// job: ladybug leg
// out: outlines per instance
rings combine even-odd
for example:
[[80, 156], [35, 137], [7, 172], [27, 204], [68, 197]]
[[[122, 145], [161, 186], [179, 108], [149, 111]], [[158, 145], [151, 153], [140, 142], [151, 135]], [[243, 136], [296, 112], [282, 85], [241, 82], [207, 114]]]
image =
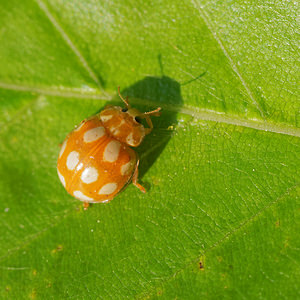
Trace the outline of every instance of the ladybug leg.
[[84, 202], [83, 204], [84, 210], [87, 210], [89, 206], [89, 202]]
[[149, 127], [150, 128], [145, 128], [145, 134], [148, 135], [153, 129], [153, 124], [150, 118], [148, 118], [150, 117], [146, 115], [145, 118], [147, 123]]
[[150, 117], [148, 116], [160, 116], [160, 112], [161, 108], [159, 106], [158, 108], [152, 111], [143, 113], [141, 116], [141, 117], [145, 118], [147, 123], [149, 127], [150, 128], [145, 128], [145, 133], [146, 135], [150, 133], [151, 132], [153, 128], [153, 124]]
[[146, 189], [136, 181], [138, 181], [138, 173], [139, 159], [137, 162], [136, 168], [133, 175], [132, 180], [133, 185], [134, 185], [138, 188], [144, 193], [146, 193]]

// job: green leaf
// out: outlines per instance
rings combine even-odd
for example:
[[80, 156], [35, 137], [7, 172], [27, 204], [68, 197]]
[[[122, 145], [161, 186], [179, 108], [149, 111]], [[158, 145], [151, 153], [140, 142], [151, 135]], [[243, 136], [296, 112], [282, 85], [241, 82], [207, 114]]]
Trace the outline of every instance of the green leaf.
[[[0, 299], [7, 299], [149, 299], [218, 299], [295, 299], [300, 297], [300, 200], [299, 142], [300, 133], [299, 72], [297, 66], [297, 8], [295, 2], [272, 1], [153, 1], [149, 3], [135, 0], [113, 1], [76, 0], [72, 1], [12, 1], [0, 1], [0, 196]], [[162, 117], [153, 118], [155, 129], [137, 150], [141, 158], [140, 180], [149, 191], [144, 195], [132, 185], [108, 204], [96, 204], [84, 211], [80, 202], [69, 196], [61, 185], [56, 173], [56, 163], [60, 144], [76, 124], [103, 108], [108, 103], [121, 103], [116, 94], [116, 86], [121, 86], [123, 95], [128, 96], [132, 104], [145, 111], [162, 106]]]

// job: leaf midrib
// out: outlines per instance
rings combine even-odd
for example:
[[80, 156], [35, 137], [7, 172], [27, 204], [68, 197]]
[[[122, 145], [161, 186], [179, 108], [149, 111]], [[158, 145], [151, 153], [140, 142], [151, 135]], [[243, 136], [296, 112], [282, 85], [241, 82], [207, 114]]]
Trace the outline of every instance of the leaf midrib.
[[[133, 102], [150, 106], [159, 106], [168, 111], [186, 114], [191, 116], [196, 120], [209, 121], [234, 125], [262, 131], [266, 131], [278, 134], [283, 134], [296, 137], [300, 137], [300, 128], [291, 125], [287, 125], [282, 123], [278, 124], [268, 121], [264, 121], [256, 119], [248, 119], [226, 114], [211, 110], [205, 110], [194, 106], [186, 105], [180, 106], [165, 104], [159, 102], [136, 98], [132, 98]], [[40, 87], [34, 87], [18, 85], [0, 82], [0, 88], [22, 92], [27, 92], [47, 96], [55, 96], [65, 98], [88, 99], [93, 100], [112, 101], [117, 96], [112, 93], [107, 93], [103, 94], [100, 90], [92, 89], [74, 89], [63, 87], [58, 88], [60, 89], [47, 89]], [[35, 104], [35, 101], [30, 104]]]
[[[227, 58], [232, 69], [239, 79], [244, 87], [249, 97], [259, 112], [263, 119], [263, 121], [255, 119], [245, 119], [233, 116], [229, 116], [216, 111], [203, 110], [192, 106], [178, 106], [174, 107], [169, 105], [162, 105], [153, 101], [146, 101], [150, 105], [160, 105], [165, 109], [190, 115], [196, 119], [228, 124], [250, 128], [258, 130], [267, 131], [279, 134], [283, 134], [300, 137], [300, 128], [297, 128], [291, 125], [287, 125], [282, 123], [279, 125], [272, 122], [266, 121], [264, 113], [253, 95], [251, 90], [239, 71], [235, 63], [229, 54], [218, 35], [213, 28], [212, 23], [205, 11], [199, 4], [198, 1], [191, 0], [192, 4], [198, 12], [210, 32], [225, 56]], [[94, 71], [93, 71], [84, 57], [63, 28], [58, 22], [47, 7], [42, 0], [35, 0], [38, 6], [45, 14], [51, 24], [59, 33], [68, 46], [97, 85], [101, 91], [96, 91], [95, 89], [91, 89], [92, 92], [87, 92], [87, 90], [77, 89], [71, 89], [60, 87], [66, 91], [58, 90], [47, 90], [42, 88], [21, 86], [12, 84], [0, 83], [1, 88], [38, 93], [44, 95], [49, 95], [63, 97], [85, 99], [105, 100], [109, 101], [113, 99], [113, 95], [105, 92], [102, 87]], [[145, 104], [145, 100], [143, 100], [143, 104]]]

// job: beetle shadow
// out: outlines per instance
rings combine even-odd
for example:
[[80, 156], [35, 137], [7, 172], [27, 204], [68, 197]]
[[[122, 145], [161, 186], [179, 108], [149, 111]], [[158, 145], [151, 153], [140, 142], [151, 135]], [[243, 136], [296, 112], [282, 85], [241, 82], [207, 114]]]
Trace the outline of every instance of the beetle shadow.
[[[123, 97], [128, 96], [129, 102], [132, 106], [138, 109], [142, 112], [150, 111], [160, 107], [162, 108], [160, 117], [151, 117], [154, 127], [151, 133], [147, 135], [141, 145], [135, 149], [138, 153], [140, 158], [139, 177], [141, 179], [160, 155], [168, 143], [175, 131], [177, 123], [177, 112], [176, 107], [184, 105], [181, 95], [181, 91], [180, 84], [171, 78], [166, 76], [158, 77], [151, 77], [149, 76], [120, 91]], [[119, 105], [120, 101], [117, 95], [113, 100], [113, 104], [117, 100]], [[143, 183], [148, 190], [150, 184]]]

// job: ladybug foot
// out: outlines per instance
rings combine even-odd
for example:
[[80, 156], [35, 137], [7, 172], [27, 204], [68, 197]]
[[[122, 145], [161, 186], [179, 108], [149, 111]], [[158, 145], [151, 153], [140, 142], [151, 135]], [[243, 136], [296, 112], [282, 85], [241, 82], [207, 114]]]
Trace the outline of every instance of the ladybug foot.
[[139, 191], [143, 191], [141, 192], [146, 193], [146, 189], [141, 185], [138, 183], [133, 181], [133, 185], [134, 185], [138, 188], [141, 190]]
[[87, 210], [89, 206], [89, 203], [88, 202], [84, 202], [83, 204], [84, 210]]

